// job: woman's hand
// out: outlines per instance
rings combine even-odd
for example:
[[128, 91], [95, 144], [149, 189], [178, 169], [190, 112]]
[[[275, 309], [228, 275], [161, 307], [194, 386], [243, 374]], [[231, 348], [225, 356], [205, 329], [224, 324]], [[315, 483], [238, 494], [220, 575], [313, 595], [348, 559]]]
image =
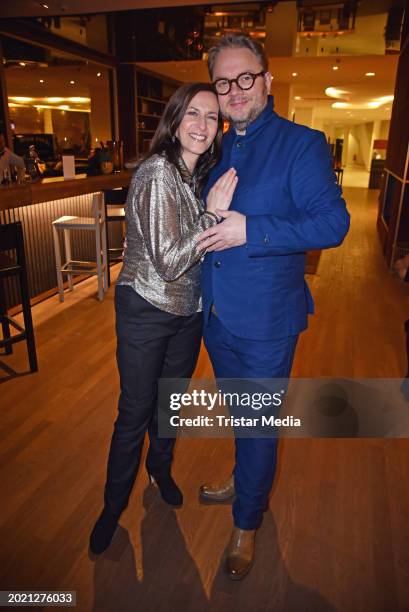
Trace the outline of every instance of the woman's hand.
[[217, 209], [222, 210], [227, 210], [229, 207], [236, 187], [238, 182], [238, 178], [234, 168], [231, 168], [219, 178], [210, 190], [207, 196], [206, 205], [207, 210], [215, 214]]

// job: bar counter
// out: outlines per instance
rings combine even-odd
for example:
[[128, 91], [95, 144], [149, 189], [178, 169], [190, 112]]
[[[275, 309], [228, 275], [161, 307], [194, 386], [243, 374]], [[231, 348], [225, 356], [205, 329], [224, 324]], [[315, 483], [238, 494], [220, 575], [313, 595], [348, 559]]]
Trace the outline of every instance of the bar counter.
[[[30, 296], [36, 301], [41, 297], [55, 293], [57, 285], [52, 230], [52, 221], [64, 215], [83, 216], [91, 216], [91, 210], [93, 194], [103, 190], [129, 186], [132, 176], [132, 170], [118, 173], [88, 177], [78, 174], [75, 179], [66, 180], [62, 177], [46, 178], [39, 181], [22, 185], [0, 186], [0, 225], [21, 220], [23, 227], [30, 291]], [[79, 260], [95, 261], [95, 241], [92, 233], [79, 230], [72, 235], [73, 257]], [[14, 282], [6, 282], [6, 290], [7, 308], [13, 307], [20, 303], [19, 293]], [[109, 229], [114, 243], [116, 237], [115, 232], [116, 228]]]
[[113, 189], [119, 187], [128, 187], [132, 176], [131, 170], [118, 173], [88, 177], [85, 175], [77, 175], [75, 179], [66, 180], [62, 177], [45, 178], [36, 182], [26, 183], [23, 185], [0, 186], [0, 211], [8, 210], [14, 208], [52, 201], [85, 194], [94, 193], [106, 189]]

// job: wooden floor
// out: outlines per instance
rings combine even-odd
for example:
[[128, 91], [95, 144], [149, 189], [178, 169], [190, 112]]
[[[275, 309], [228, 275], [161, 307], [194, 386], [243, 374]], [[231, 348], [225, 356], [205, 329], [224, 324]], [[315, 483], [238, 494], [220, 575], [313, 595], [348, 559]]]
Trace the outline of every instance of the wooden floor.
[[[0, 589], [77, 590], [77, 610], [136, 611], [321, 611], [364, 612], [409, 610], [409, 444], [407, 440], [326, 440], [322, 439], [286, 440], [280, 444], [279, 467], [268, 511], [257, 538], [255, 567], [243, 583], [232, 583], [223, 576], [222, 556], [231, 529], [230, 506], [200, 506], [197, 497], [198, 484], [231, 470], [233, 448], [230, 440], [179, 440], [173, 471], [185, 494], [185, 505], [177, 512], [167, 507], [147, 484], [146, 475], [141, 472], [111, 548], [97, 560], [89, 558], [87, 546], [90, 528], [101, 508], [107, 452], [115, 416], [118, 386], [114, 354], [113, 286], [102, 304], [95, 299], [95, 279], [80, 284], [60, 305], [55, 297], [33, 307], [40, 372], [7, 380], [13, 368], [23, 373], [26, 368], [25, 346], [17, 346], [14, 356], [3, 358], [3, 383], [0, 387], [1, 423], [0, 470], [1, 488]], [[351, 187], [344, 192], [352, 215], [352, 230], [341, 248], [323, 253], [316, 276], [308, 278], [315, 298], [316, 313], [299, 343], [293, 374], [299, 377], [343, 376], [348, 377], [400, 377], [405, 370], [402, 322], [409, 313], [409, 288], [388, 272], [382, 256], [375, 229], [377, 192]], [[206, 354], [202, 350], [196, 376], [212, 375]]]

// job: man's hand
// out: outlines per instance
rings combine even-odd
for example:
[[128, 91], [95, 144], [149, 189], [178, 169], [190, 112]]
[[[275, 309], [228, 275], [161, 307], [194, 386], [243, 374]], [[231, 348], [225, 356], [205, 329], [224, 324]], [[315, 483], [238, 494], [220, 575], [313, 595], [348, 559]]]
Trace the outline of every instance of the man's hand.
[[409, 254], [404, 257], [400, 259], [395, 262], [394, 267], [398, 274], [402, 280], [405, 278], [407, 271], [409, 267]]
[[246, 216], [236, 211], [224, 211], [217, 208], [216, 213], [217, 215], [224, 218], [223, 222], [208, 229], [199, 235], [197, 247], [199, 251], [221, 251], [233, 247], [240, 246], [246, 243]]

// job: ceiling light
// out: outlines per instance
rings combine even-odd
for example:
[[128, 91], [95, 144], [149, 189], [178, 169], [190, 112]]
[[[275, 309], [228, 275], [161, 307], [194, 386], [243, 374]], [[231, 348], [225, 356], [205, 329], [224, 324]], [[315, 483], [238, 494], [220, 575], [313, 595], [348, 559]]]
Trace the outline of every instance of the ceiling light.
[[347, 91], [343, 90], [333, 87], [327, 87], [325, 90], [325, 94], [330, 97], [335, 98], [349, 99], [348, 95], [346, 95], [350, 93]]
[[70, 80], [70, 84], [73, 85], [75, 84], [75, 81], [74, 80]]
[[27, 66], [26, 65], [26, 63], [24, 62], [19, 62], [19, 65], [23, 67]]
[[88, 103], [91, 101], [90, 98], [86, 97], [68, 97], [66, 100], [73, 103]]
[[394, 96], [392, 95], [389, 95], [385, 96], [381, 96], [375, 100], [381, 104], [391, 102], [394, 100]]
[[45, 101], [52, 103], [59, 103], [64, 101], [64, 98], [60, 97], [49, 97], [45, 99], [47, 100]]
[[41, 4], [43, 8], [48, 9], [49, 9], [49, 6], [45, 3], [43, 3]]
[[19, 96], [10, 96], [9, 99], [14, 101], [17, 102], [29, 102], [33, 101], [33, 98], [29, 97]]
[[331, 68], [335, 71], [339, 69], [339, 66], [334, 66]]
[[101, 77], [102, 73], [100, 72], [98, 72], [97, 75], [97, 77]]
[[301, 97], [299, 96], [295, 96], [294, 99], [297, 100], [301, 100]]
[[39, 81], [40, 83], [44, 83], [44, 79], [40, 79]]
[[298, 73], [297, 72], [293, 72], [292, 75], [294, 77], [298, 76]]
[[67, 109], [71, 112], [91, 113], [89, 112], [91, 112], [89, 108], [84, 108], [78, 109], [70, 107], [67, 105], [61, 105], [57, 107], [55, 106], [44, 104], [37, 104], [39, 105], [34, 105], [34, 108], [41, 109], [49, 109], [54, 110], [58, 109], [63, 115]]
[[375, 73], [373, 72], [367, 72], [366, 71], [365, 76], [370, 77], [376, 76], [375, 75]]

